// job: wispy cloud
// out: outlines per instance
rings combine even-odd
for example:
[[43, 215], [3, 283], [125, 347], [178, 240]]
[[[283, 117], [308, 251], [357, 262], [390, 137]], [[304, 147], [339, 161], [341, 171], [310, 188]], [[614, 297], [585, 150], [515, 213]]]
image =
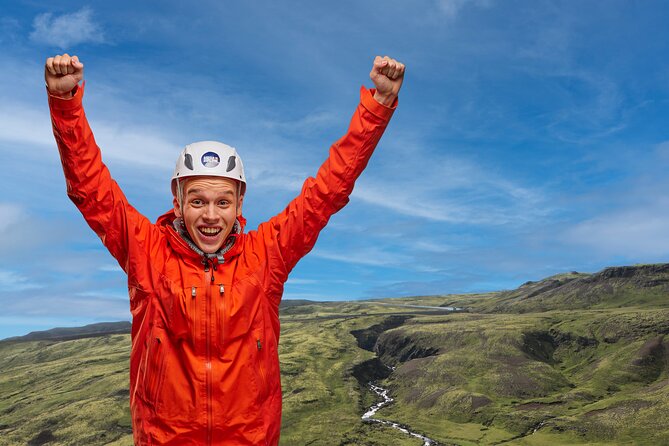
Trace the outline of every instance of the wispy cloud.
[[41, 288], [42, 286], [29, 278], [15, 272], [7, 270], [0, 270], [0, 290], [7, 292], [23, 291], [25, 290]]
[[639, 207], [627, 209], [617, 212], [607, 213], [582, 222], [567, 230], [565, 234], [565, 239], [572, 244], [589, 247], [599, 254], [612, 255], [622, 258], [653, 259], [669, 259], [669, 253], [669, 200], [661, 197], [653, 207]]
[[[126, 114], [122, 116], [117, 120], [96, 119], [93, 126], [97, 143], [103, 148], [105, 160], [111, 160], [131, 166], [142, 167], [164, 168], [169, 165], [176, 159], [178, 148], [169, 138], [169, 133], [146, 126], [134, 125], [126, 122], [130, 116]], [[0, 106], [0, 113], [3, 117], [3, 124], [0, 128], [0, 141], [5, 141], [9, 143], [18, 143], [40, 147], [54, 154], [55, 142], [50, 123], [47, 106], [42, 107], [11, 103]]]
[[0, 218], [0, 234], [3, 234], [3, 237], [8, 235], [6, 231], [12, 226], [16, 224], [24, 217], [25, 213], [22, 207], [16, 204], [12, 203], [4, 203], [0, 202], [0, 214], [3, 218]]
[[102, 288], [88, 291], [84, 291], [76, 293], [76, 296], [81, 297], [99, 299], [118, 299], [122, 301], [127, 302], [129, 298], [128, 294], [125, 290], [117, 288]]
[[44, 13], [36, 16], [33, 22], [33, 30], [30, 35], [30, 39], [35, 42], [55, 46], [62, 49], [83, 43], [100, 43], [105, 41], [104, 35], [100, 26], [94, 22], [92, 9], [85, 7], [73, 13], [60, 15], [56, 16], [51, 13]]
[[472, 6], [475, 7], [488, 7], [493, 2], [490, 0], [437, 0], [437, 5], [439, 10], [447, 17], [452, 19], [456, 17], [464, 8]]
[[71, 318], [74, 314], [80, 318], [100, 318], [104, 320], [114, 320], [129, 319], [130, 312], [127, 300], [115, 297], [95, 297], [68, 295], [51, 292], [47, 294], [42, 290], [35, 290], [33, 295], [25, 292], [20, 300], [6, 298], [5, 296], [0, 296], [0, 301], [3, 301], [4, 315], [20, 315], [37, 318], [58, 316]]
[[343, 279], [314, 279], [296, 278], [290, 277], [286, 283], [288, 285], [299, 285], [297, 286], [306, 285], [312, 285], [333, 284], [338, 284], [353, 285], [351, 284], [359, 285], [359, 282]]
[[350, 298], [346, 296], [341, 297], [330, 294], [324, 293], [295, 293], [287, 291], [283, 294], [283, 299], [288, 300], [302, 300], [325, 301], [343, 299]]
[[9, 43], [14, 42], [20, 39], [20, 35], [21, 25], [17, 19], [13, 17], [0, 17], [0, 43]]
[[99, 266], [98, 269], [99, 271], [106, 272], [120, 273], [124, 274], [123, 270], [121, 268], [118, 264], [113, 264], [109, 263], [111, 264], [107, 264]]
[[9, 102], [0, 105], [0, 114], [3, 118], [3, 124], [0, 128], [0, 141], [5, 141], [13, 143], [22, 143], [36, 145], [43, 147], [54, 147], [55, 143], [51, 127], [47, 108]]
[[408, 265], [410, 258], [402, 253], [396, 252], [392, 252], [376, 246], [356, 249], [345, 252], [336, 252], [328, 250], [316, 249], [310, 255], [317, 258], [361, 265], [381, 267], [397, 267], [401, 265]]
[[657, 155], [662, 161], [667, 163], [668, 165], [669, 163], [669, 141], [665, 141], [657, 145], [656, 149], [655, 150]]
[[[354, 196], [366, 202], [401, 214], [439, 222], [496, 225], [526, 223], [552, 212], [539, 190], [523, 187], [469, 162], [433, 154], [424, 154], [431, 159], [431, 163], [418, 167], [407, 165], [404, 173], [393, 170], [384, 172], [383, 176], [378, 175], [373, 179], [363, 178], [356, 187]], [[397, 180], [414, 176], [420, 177], [420, 181]], [[420, 155], [415, 158], [422, 159]]]
[[318, 284], [319, 282], [318, 280], [312, 279], [308, 279], [296, 278], [290, 277], [286, 283], [286, 284], [295, 285], [309, 285]]

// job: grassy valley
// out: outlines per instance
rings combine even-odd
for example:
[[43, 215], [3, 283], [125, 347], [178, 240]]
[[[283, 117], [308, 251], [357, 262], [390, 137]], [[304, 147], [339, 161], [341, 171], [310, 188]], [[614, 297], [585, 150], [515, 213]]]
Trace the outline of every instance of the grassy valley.
[[[482, 445], [669, 444], [669, 347], [665, 339], [669, 331], [669, 265], [645, 265], [607, 269], [595, 274], [566, 273], [521, 286], [517, 290], [477, 295], [445, 295], [339, 303], [288, 302], [281, 308], [282, 334], [280, 345], [284, 407], [281, 445], [421, 445], [423, 441], [386, 426], [361, 421], [361, 415], [377, 399], [365, 386], [370, 378], [389, 389], [396, 402], [378, 411], [376, 418], [394, 420], [445, 445]], [[129, 335], [115, 334], [72, 339], [71, 332], [66, 339], [0, 341], [0, 444], [57, 445], [132, 444], [128, 402], [128, 377]], [[450, 314], [439, 307], [458, 306], [465, 311]]]

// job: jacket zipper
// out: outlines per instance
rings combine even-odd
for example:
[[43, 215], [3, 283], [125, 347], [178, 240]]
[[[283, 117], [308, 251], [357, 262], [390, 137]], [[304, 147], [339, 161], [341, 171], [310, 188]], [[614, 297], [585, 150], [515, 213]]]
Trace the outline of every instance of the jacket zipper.
[[[211, 350], [210, 340], [211, 336], [211, 324], [212, 320], [211, 315], [211, 287], [206, 285], [206, 297], [205, 301], [206, 309], [206, 328], [205, 332], [206, 336], [206, 360], [205, 364], [206, 372], [206, 392], [207, 400], [206, 404], [207, 410], [207, 445], [212, 445], [212, 373]], [[205, 261], [205, 277], [210, 276], [211, 283], [215, 280], [213, 271], [210, 270], [209, 261]]]

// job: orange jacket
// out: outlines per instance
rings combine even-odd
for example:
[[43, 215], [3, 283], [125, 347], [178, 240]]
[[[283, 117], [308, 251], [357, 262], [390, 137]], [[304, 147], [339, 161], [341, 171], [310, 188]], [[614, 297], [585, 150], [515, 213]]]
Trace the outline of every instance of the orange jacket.
[[82, 108], [83, 86], [71, 100], [49, 97], [53, 128], [65, 173], [68, 195], [127, 274], [132, 316], [132, 347], [130, 361], [130, 401], [135, 445], [278, 445], [281, 418], [281, 394], [278, 354], [279, 325], [278, 308], [287, 276], [299, 259], [310, 251], [330, 217], [347, 203], [355, 181], [365, 167], [394, 110], [375, 102], [371, 90], [361, 89], [361, 102], [353, 117], [347, 134], [332, 146], [329, 157], [314, 177], [306, 180], [300, 194], [280, 213], [259, 226], [257, 230], [239, 234], [221, 264], [216, 260], [203, 263], [203, 258], [190, 248], [172, 226], [175, 215], [169, 211], [153, 224], [130, 205], [104, 164]]

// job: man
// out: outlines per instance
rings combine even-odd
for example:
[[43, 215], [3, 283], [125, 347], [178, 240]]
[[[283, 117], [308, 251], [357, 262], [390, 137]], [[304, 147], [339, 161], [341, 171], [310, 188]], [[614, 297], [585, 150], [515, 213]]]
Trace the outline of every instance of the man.
[[278, 445], [281, 416], [281, 395], [278, 353], [279, 326], [278, 307], [289, 272], [314, 245], [318, 235], [331, 216], [347, 203], [355, 181], [366, 165], [393, 112], [404, 75], [404, 65], [388, 57], [375, 57], [370, 75], [376, 89], [361, 89], [361, 99], [346, 135], [332, 146], [329, 157], [314, 177], [306, 180], [300, 194], [280, 213], [246, 234], [242, 208], [246, 186], [243, 165], [235, 149], [221, 143], [206, 141], [188, 145], [179, 156], [172, 180], [173, 208], [153, 224], [131, 206], [103, 163], [82, 107], [84, 65], [76, 57], [65, 54], [46, 59], [45, 74], [54, 133], [61, 156], [69, 196], [127, 274], [132, 316], [132, 347], [130, 361], [130, 400], [135, 444], [146, 445]]

